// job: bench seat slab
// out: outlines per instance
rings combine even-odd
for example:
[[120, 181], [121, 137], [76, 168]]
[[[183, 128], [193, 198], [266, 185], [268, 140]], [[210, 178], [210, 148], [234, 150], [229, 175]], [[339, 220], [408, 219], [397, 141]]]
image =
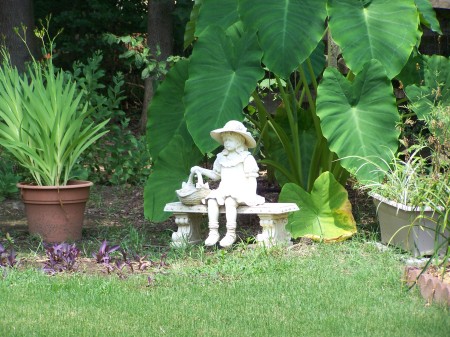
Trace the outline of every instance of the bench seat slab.
[[[256, 241], [260, 244], [269, 247], [278, 244], [291, 245], [291, 238], [290, 233], [285, 229], [288, 219], [289, 213], [299, 209], [295, 203], [267, 203], [257, 206], [239, 206], [237, 210], [237, 214], [257, 214], [260, 220], [260, 224], [262, 228], [262, 233], [257, 235]], [[200, 226], [204, 215], [208, 213], [206, 205], [199, 205], [191, 206], [183, 205], [180, 201], [166, 204], [164, 211], [173, 213], [178, 230], [172, 234], [172, 246], [177, 247], [181, 247], [187, 244], [196, 244], [201, 242], [200, 231]], [[220, 207], [220, 213], [225, 213], [224, 207]]]

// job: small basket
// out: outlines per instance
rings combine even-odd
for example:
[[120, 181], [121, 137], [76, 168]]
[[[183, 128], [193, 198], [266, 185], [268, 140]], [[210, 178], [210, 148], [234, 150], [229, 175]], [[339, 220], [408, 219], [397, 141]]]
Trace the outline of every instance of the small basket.
[[[176, 193], [179, 199], [183, 204], [188, 206], [197, 205], [201, 204], [202, 199], [204, 199], [211, 191], [209, 187], [208, 183], [203, 183], [203, 179], [201, 174], [197, 173], [191, 173], [187, 183], [185, 182], [182, 183], [182, 188], [176, 191]], [[198, 175], [197, 176], [197, 182], [194, 186], [193, 179], [194, 174]]]

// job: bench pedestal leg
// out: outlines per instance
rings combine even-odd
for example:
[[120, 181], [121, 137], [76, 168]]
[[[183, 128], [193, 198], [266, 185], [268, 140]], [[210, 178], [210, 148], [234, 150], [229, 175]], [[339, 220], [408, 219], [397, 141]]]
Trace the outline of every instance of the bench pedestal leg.
[[260, 224], [262, 228], [262, 233], [257, 235], [257, 240], [258, 244], [264, 245], [267, 247], [280, 244], [285, 245], [291, 245], [291, 237], [289, 232], [285, 229], [288, 219], [287, 220], [288, 214], [265, 214], [263, 215], [259, 215], [260, 220]]
[[201, 242], [200, 233], [200, 226], [202, 219], [202, 214], [176, 213], [174, 213], [174, 220], [178, 227], [177, 232], [172, 233], [172, 241], [171, 245], [177, 248], [185, 246], [187, 244], [196, 244]]

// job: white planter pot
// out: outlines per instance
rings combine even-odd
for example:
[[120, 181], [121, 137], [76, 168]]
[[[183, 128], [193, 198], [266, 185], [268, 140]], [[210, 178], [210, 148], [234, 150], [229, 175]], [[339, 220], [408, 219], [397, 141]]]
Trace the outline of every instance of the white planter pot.
[[[421, 214], [428, 218], [432, 218], [437, 219], [437, 215], [429, 208], [425, 208], [422, 213], [415, 208], [391, 201], [376, 194], [372, 194], [377, 209], [377, 213], [380, 226], [381, 237], [382, 243], [389, 244], [396, 246], [410, 252], [414, 257], [421, 256], [432, 255], [434, 251], [434, 244], [436, 224], [430, 220], [418, 218]], [[447, 228], [444, 235], [447, 239], [450, 235], [450, 233]], [[444, 238], [440, 237], [440, 242], [444, 242]]]

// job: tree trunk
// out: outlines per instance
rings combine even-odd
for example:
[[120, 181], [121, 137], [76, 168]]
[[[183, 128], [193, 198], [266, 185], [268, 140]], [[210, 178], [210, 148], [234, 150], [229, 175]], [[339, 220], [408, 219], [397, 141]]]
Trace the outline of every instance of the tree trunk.
[[35, 27], [34, 23], [33, 0], [0, 0], [0, 36], [4, 34], [6, 47], [8, 48], [11, 58], [12, 63], [17, 66], [19, 70], [23, 71], [25, 62], [31, 59], [29, 52], [24, 43], [20, 39], [14, 31], [14, 27], [19, 28], [20, 33], [23, 34], [21, 26], [23, 25], [27, 27], [26, 34], [26, 39], [28, 47], [35, 56], [36, 47], [37, 43], [33, 31]]
[[[168, 56], [172, 55], [173, 51], [173, 29], [172, 14], [175, 4], [173, 0], [148, 0], [148, 45], [155, 56], [157, 52], [157, 45], [159, 47], [161, 54], [155, 58], [159, 61], [166, 60]], [[148, 107], [154, 93], [153, 82], [155, 78], [148, 78], [145, 82], [145, 91], [140, 123], [140, 129], [142, 133], [145, 132], [147, 121]]]
[[153, 98], [154, 92], [153, 83], [153, 79], [154, 78], [150, 77], [145, 79], [145, 83], [144, 96], [142, 109], [141, 116], [139, 124], [139, 129], [141, 134], [143, 134], [146, 132], [146, 128], [148, 117], [148, 108], [152, 98]]

